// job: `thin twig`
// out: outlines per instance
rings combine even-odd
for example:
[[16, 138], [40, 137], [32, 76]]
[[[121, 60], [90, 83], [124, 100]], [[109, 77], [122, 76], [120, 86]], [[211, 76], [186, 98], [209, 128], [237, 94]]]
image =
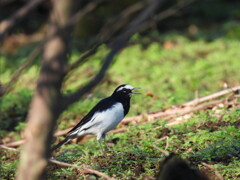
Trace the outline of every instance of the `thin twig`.
[[[153, 141], [153, 145], [152, 143], [153, 147], [161, 152], [166, 156], [168, 156], [170, 154], [167, 150], [167, 149], [169, 146], [169, 141], [168, 143], [169, 137], [167, 136], [165, 136], [159, 139], [154, 142]], [[159, 148], [156, 144], [160, 141], [164, 140], [165, 138], [166, 140], [166, 144], [165, 149], [163, 149]]]
[[13, 26], [17, 24], [17, 22], [21, 21], [30, 11], [37, 7], [40, 3], [44, 1], [45, 0], [30, 0], [26, 5], [21, 8], [14, 14], [9, 18], [5, 20], [0, 23], [0, 42], [1, 42], [4, 36]]
[[[17, 147], [25, 143], [25, 139], [22, 139], [22, 140], [10, 142], [2, 144], [0, 144], [6, 147]], [[54, 134], [54, 137], [57, 137], [65, 135], [72, 129], [72, 127], [67, 129], [61, 130], [59, 131]], [[115, 129], [109, 132], [110, 134], [121, 133], [126, 132], [126, 128], [117, 128], [119, 129]], [[90, 135], [89, 137], [91, 137]]]
[[217, 169], [213, 166], [203, 162], [201, 162], [202, 165], [212, 170], [214, 170], [215, 174], [219, 179], [220, 180], [224, 180], [223, 176], [221, 175]]
[[[149, 5], [152, 1], [153, 0], [147, 0], [149, 1], [142, 0], [144, 1], [140, 1], [128, 7], [121, 12], [120, 15], [114, 18], [109, 22], [104, 25], [100, 31], [99, 36], [98, 34], [99, 39], [103, 42], [105, 42], [109, 40], [121, 29], [123, 29], [130, 20], [130, 16], [138, 11], [139, 11]], [[110, 27], [112, 28], [109, 28]]]
[[[25, 143], [25, 139], [22, 139], [22, 140], [10, 142], [8, 143], [4, 143], [3, 145], [7, 147], [16, 147], [21, 145]], [[54, 137], [56, 137], [64, 135], [68, 133], [72, 128], [67, 128], [69, 129], [66, 129], [59, 131], [54, 134]]]
[[55, 133], [54, 136], [55, 137], [61, 136], [66, 134], [73, 128], [69, 128], [67, 129], [61, 130]]
[[189, 0], [187, 1], [179, 1], [179, 2], [175, 4], [171, 7], [153, 16], [152, 20], [150, 21], [148, 21], [143, 24], [142, 25], [140, 29], [138, 30], [140, 31], [144, 31], [148, 29], [154, 21], [156, 23], [161, 21], [167, 18], [176, 14], [178, 14], [176, 13], [180, 11], [179, 10], [187, 6], [188, 5], [189, 5], [195, 1], [197, 0]]
[[11, 147], [17, 147], [25, 143], [25, 139], [23, 139], [21, 140], [7, 143], [2, 144], [4, 145], [2, 146]]
[[95, 53], [101, 44], [102, 43], [97, 43], [94, 47], [82, 55], [80, 58], [70, 65], [68, 67], [66, 71], [66, 75], [67, 74], [73, 70], [74, 69], [78, 67], [87, 61], [87, 60], [91, 55], [95, 54]]
[[0, 96], [0, 97], [10, 92], [13, 87], [13, 86], [19, 79], [24, 70], [26, 70], [30, 65], [37, 57], [40, 53], [43, 47], [43, 45], [41, 44], [35, 48], [27, 58], [18, 68], [19, 69], [16, 69], [11, 77], [10, 81], [5, 85], [3, 85], [3, 91], [1, 91]]
[[96, 170], [95, 170], [88, 168], [80, 166], [74, 164], [70, 164], [65, 162], [58, 161], [53, 159], [48, 160], [52, 163], [62, 166], [67, 167], [71, 167], [84, 170], [84, 174], [94, 174], [100, 177], [102, 177], [108, 180], [114, 180], [114, 178], [112, 178], [105, 174]]
[[20, 151], [14, 148], [9, 147], [4, 145], [0, 145], [0, 148], [12, 151], [19, 152], [20, 152]]

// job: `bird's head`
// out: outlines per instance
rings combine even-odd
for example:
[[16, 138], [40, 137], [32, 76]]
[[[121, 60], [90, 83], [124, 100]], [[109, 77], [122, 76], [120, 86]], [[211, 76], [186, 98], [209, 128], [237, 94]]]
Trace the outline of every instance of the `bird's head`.
[[135, 94], [141, 94], [137, 92], [135, 92], [133, 91], [140, 88], [135, 88], [132, 86], [127, 84], [123, 84], [123, 85], [118, 86], [113, 93], [113, 96], [124, 97], [130, 97]]

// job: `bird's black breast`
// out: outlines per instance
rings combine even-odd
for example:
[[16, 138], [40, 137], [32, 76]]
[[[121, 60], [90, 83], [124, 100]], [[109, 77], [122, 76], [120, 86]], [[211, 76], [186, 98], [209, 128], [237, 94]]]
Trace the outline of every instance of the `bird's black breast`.
[[127, 102], [121, 102], [123, 106], [124, 110], [124, 116], [129, 112], [130, 106], [130, 102], [128, 101], [129, 102], [125, 101]]

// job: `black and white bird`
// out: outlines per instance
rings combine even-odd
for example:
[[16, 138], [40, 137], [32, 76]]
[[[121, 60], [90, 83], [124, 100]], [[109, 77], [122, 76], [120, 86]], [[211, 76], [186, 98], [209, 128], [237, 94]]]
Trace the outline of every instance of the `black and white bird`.
[[96, 135], [102, 152], [103, 152], [102, 146], [101, 144], [101, 140], [105, 140], [106, 133], [115, 128], [121, 121], [126, 115], [129, 111], [130, 107], [130, 100], [133, 94], [138, 94], [140, 93], [134, 92], [135, 88], [127, 84], [123, 84], [116, 88], [112, 95], [102, 100], [95, 106], [92, 109], [74, 128], [69, 131], [67, 137], [61, 142], [52, 148], [52, 151], [60, 147], [68, 142], [73, 139], [79, 137], [86, 135]]

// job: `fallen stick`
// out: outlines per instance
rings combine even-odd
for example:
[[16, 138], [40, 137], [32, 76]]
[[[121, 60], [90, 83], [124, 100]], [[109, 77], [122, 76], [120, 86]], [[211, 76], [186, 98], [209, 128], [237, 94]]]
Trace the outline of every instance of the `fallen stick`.
[[[221, 91], [205, 96], [201, 98], [195, 99], [186, 103], [178, 106], [181, 108], [176, 108], [172, 110], [169, 110], [161, 112], [147, 114], [148, 118], [151, 119], [162, 118], [166, 117], [171, 116], [180, 112], [185, 108], [192, 108], [193, 105], [196, 105], [195, 106], [208, 101], [215, 99], [228, 94], [238, 92], [236, 91], [240, 91], [240, 86], [236, 86], [236, 87], [231, 88]], [[139, 115], [137, 116], [126, 118], [120, 123], [125, 124], [127, 124], [134, 121], [135, 122], [140, 122], [142, 118], [142, 115]], [[200, 110], [203, 108], [201, 107], [202, 108], [197, 108], [194, 110], [192, 111]], [[203, 105], [203, 107], [207, 106], [209, 105]], [[211, 104], [210, 102], [209, 106]]]
[[11, 142], [5, 144], [5, 143], [1, 145], [3, 145], [7, 147], [16, 147], [21, 145], [25, 143], [25, 139], [22, 139], [22, 140]]
[[219, 173], [217, 169], [213, 166], [203, 162], [201, 162], [202, 165], [214, 171], [216, 176], [220, 179], [218, 180], [224, 180], [223, 176]]
[[201, 104], [201, 103], [215, 99], [228, 94], [230, 93], [234, 93], [238, 91], [240, 91], [240, 86], [238, 86], [224, 90], [208, 95], [201, 98], [198, 98], [183, 104], [185, 106], [191, 106], [197, 104], [195, 103], [200, 104]]
[[54, 137], [56, 137], [64, 135], [68, 133], [72, 128], [67, 128], [69, 129], [61, 130], [59, 131], [54, 134]]
[[[186, 114], [188, 114], [195, 111], [202, 110], [215, 105], [221, 103], [225, 101], [225, 99], [221, 99], [223, 100], [219, 100], [211, 102], [210, 102], [206, 104], [199, 105], [195, 107], [187, 106], [182, 108], [176, 108], [172, 110], [169, 110], [165, 112], [160, 112], [152, 114], [148, 114], [148, 119], [155, 120], [153, 119], [159, 118], [163, 118], [165, 120], [169, 120], [175, 117], [182, 116]], [[128, 124], [128, 123], [136, 121], [139, 122], [141, 121], [142, 116], [136, 116], [134, 117], [126, 118], [120, 123], [123, 124]]]
[[[184, 120], [185, 119], [181, 120], [176, 120], [170, 121], [172, 119], [180, 116], [184, 116], [185, 115], [193, 112], [196, 111], [202, 110], [216, 105], [224, 102], [226, 100], [224, 99], [222, 100], [217, 100], [212, 102], [206, 103], [208, 104], [203, 104], [196, 107], [189, 107], [185, 109], [182, 109], [182, 110], [175, 113], [174, 113], [166, 118], [164, 119], [169, 121], [169, 123], [166, 124], [166, 126], [170, 126], [175, 125], [180, 123], [178, 122], [183, 122]], [[176, 123], [177, 122], [179, 123]]]
[[3, 145], [0, 145], [0, 148], [13, 151], [17, 152], [21, 152], [17, 149], [13, 148]]
[[[167, 151], [168, 145], [169, 147], [169, 141], [168, 143], [169, 137], [167, 136], [165, 136], [161, 138], [152, 143], [152, 146], [156, 149], [163, 153], [165, 156], [169, 156], [170, 152], [169, 154], [169, 151]], [[163, 140], [166, 139], [166, 144], [165, 149], [162, 149], [157, 146], [156, 143]]]
[[[49, 162], [65, 167], [71, 167], [79, 169], [82, 169], [84, 174], [94, 174], [100, 177], [104, 178], [108, 180], [114, 180], [114, 178], [112, 178], [105, 174], [96, 170], [90, 168], [79, 166], [74, 164], [70, 164], [65, 162], [58, 161], [53, 159], [49, 159]], [[19, 153], [20, 151], [18, 149], [9, 147], [4, 145], [0, 145], [0, 148], [12, 151], [17, 152]]]
[[[25, 143], [25, 139], [23, 139], [21, 140], [12, 142], [1, 144], [8, 147], [16, 147], [21, 145]], [[67, 128], [69, 129], [62, 130], [55, 133], [54, 136], [55, 137], [61, 136], [66, 134], [73, 128]]]
[[84, 170], [84, 172], [82, 173], [87, 174], [94, 174], [100, 177], [102, 177], [108, 180], [114, 180], [114, 178], [112, 178], [105, 174], [96, 170], [80, 166], [73, 164], [71, 164], [59, 161], [52, 159], [49, 160], [49, 161], [54, 164], [55, 164], [65, 167], [71, 167]]

